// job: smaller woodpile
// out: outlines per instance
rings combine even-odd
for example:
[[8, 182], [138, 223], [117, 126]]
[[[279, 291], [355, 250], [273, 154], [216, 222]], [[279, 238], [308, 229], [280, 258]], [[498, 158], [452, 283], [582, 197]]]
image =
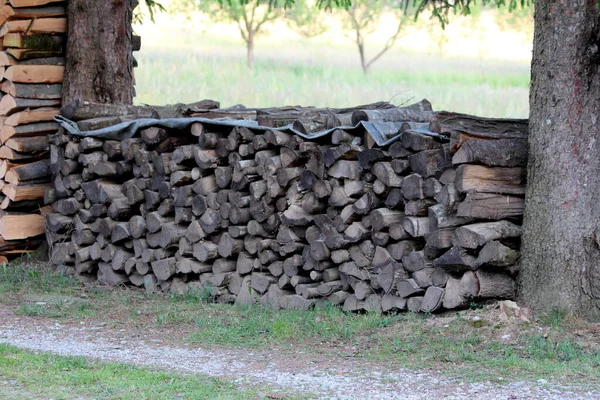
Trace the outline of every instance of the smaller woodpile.
[[[524, 200], [527, 121], [478, 118], [466, 115], [432, 111], [427, 101], [403, 109], [384, 104], [343, 110], [302, 108], [258, 110], [187, 107], [187, 116], [252, 118], [271, 128], [290, 124], [306, 133], [362, 121], [398, 126], [392, 135], [403, 134], [391, 145], [377, 149], [368, 135], [358, 134], [356, 129], [335, 129], [331, 134], [311, 141], [276, 129], [261, 130], [242, 126], [224, 126], [197, 122], [185, 129], [150, 127], [123, 141], [74, 137], [61, 132], [52, 139], [51, 151], [57, 201], [46, 217], [52, 264], [72, 268], [82, 277], [112, 285], [131, 284], [152, 291], [173, 292], [206, 291], [215, 301], [240, 304], [259, 302], [283, 309], [305, 309], [325, 301], [342, 305], [345, 310], [379, 311], [404, 310], [427, 312], [465, 307], [473, 299], [514, 298]], [[109, 107], [89, 105], [73, 105], [66, 114], [84, 127], [90, 124], [78, 117], [106, 114]], [[119, 107], [120, 114], [148, 114], [150, 110]]]
[[2, 96], [0, 102], [0, 188], [1, 192], [0, 207], [0, 255], [16, 254], [31, 251], [43, 243], [44, 221], [42, 206], [45, 192], [51, 185], [51, 173], [49, 165], [48, 140], [50, 134], [55, 134], [58, 128], [53, 119], [59, 112], [61, 102], [64, 67], [65, 35], [67, 29], [65, 1], [51, 0], [0, 0], [0, 40], [2, 47], [0, 54], [0, 72]]

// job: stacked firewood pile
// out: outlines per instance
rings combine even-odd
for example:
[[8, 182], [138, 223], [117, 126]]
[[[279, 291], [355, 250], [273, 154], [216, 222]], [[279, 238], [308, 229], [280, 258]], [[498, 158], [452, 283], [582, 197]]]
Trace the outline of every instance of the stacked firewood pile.
[[133, 138], [120, 141], [58, 134], [51, 141], [51, 166], [56, 175], [54, 212], [46, 217], [52, 264], [73, 267], [81, 277], [111, 285], [130, 284], [154, 292], [201, 292], [220, 302], [242, 304], [257, 302], [285, 309], [305, 309], [325, 301], [342, 305], [345, 310], [391, 311], [406, 310], [427, 312], [464, 307], [473, 299], [514, 297], [523, 204], [527, 121], [486, 119], [431, 110], [427, 101], [403, 109], [380, 104], [376, 109], [323, 110], [312, 109], [276, 110], [205, 110], [204, 116], [246, 115], [269, 127], [291, 124], [308, 131], [362, 121], [399, 125], [400, 138], [390, 145], [379, 149], [355, 129], [335, 129], [331, 134], [310, 141], [281, 130], [196, 122], [183, 129], [165, 129], [155, 126], [140, 130]]
[[[52, 188], [48, 137], [58, 131], [58, 124], [54, 122], [54, 117], [59, 114], [61, 104], [67, 32], [66, 0], [0, 0], [0, 75], [1, 86], [0, 115], [1, 126], [0, 139], [0, 261], [7, 261], [6, 257], [32, 251], [44, 242], [44, 214], [50, 210], [42, 206], [54, 200], [43, 197]], [[140, 37], [132, 36], [133, 51], [139, 50], [141, 45]], [[131, 57], [134, 68], [136, 65], [135, 58]]]
[[0, 54], [0, 72], [2, 96], [0, 102], [0, 119], [1, 123], [0, 142], [0, 187], [1, 193], [0, 210], [0, 254], [6, 255], [30, 251], [43, 243], [44, 228], [43, 205], [44, 194], [51, 185], [51, 174], [48, 157], [48, 137], [57, 132], [58, 126], [52, 119], [58, 114], [61, 101], [64, 66], [66, 19], [65, 1], [49, 0], [9, 0], [0, 2], [0, 40], [2, 47]]

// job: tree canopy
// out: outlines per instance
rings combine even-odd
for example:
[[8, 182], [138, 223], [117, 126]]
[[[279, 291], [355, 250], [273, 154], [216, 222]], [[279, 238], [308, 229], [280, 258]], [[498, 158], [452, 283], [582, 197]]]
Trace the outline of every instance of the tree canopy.
[[[417, 16], [425, 10], [430, 10], [433, 16], [439, 19], [443, 26], [446, 24], [450, 14], [468, 15], [471, 11], [471, 7], [477, 4], [486, 5], [494, 5], [498, 7], [507, 7], [511, 11], [519, 7], [525, 7], [533, 4], [535, 0], [396, 0], [398, 7], [403, 8], [406, 12], [410, 8], [414, 8], [415, 16]], [[317, 0], [317, 5], [319, 8], [330, 9], [335, 7], [350, 8], [354, 0]], [[269, 0], [270, 5], [281, 1], [285, 2], [285, 7], [293, 7], [295, 0]], [[227, 1], [237, 1], [235, 0], [216, 0], [220, 2]]]

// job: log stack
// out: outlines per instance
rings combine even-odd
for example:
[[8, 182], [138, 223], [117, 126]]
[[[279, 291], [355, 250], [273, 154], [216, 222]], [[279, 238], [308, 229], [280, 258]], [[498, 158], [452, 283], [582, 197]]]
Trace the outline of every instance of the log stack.
[[44, 193], [51, 185], [51, 174], [49, 162], [48, 141], [49, 135], [57, 133], [58, 125], [52, 120], [59, 112], [61, 102], [64, 65], [66, 22], [66, 2], [58, 0], [0, 0], [0, 39], [2, 46], [0, 57], [0, 71], [2, 96], [0, 102], [0, 185], [2, 193], [0, 207], [0, 255], [16, 254], [31, 251], [42, 243], [44, 231], [43, 203]]
[[[132, 138], [121, 141], [74, 137], [61, 132], [51, 139], [51, 160], [57, 200], [46, 217], [52, 264], [72, 267], [81, 277], [113, 285], [133, 285], [154, 292], [202, 292], [218, 302], [244, 304], [259, 302], [281, 309], [306, 309], [326, 301], [343, 306], [345, 310], [432, 312], [465, 307], [473, 300], [514, 297], [523, 202], [526, 153], [526, 121], [491, 120], [457, 114], [433, 112], [428, 102], [405, 108], [387, 107], [325, 111], [314, 110], [252, 110], [262, 126], [278, 126], [290, 123], [310, 131], [328, 124], [349, 125], [343, 121], [366, 121], [400, 124], [402, 136], [388, 147], [373, 147], [369, 137], [348, 129], [337, 129], [330, 135], [311, 142], [275, 129], [219, 126], [196, 122], [186, 129], [174, 130], [152, 127], [141, 130]], [[211, 115], [217, 116], [231, 112], [212, 108]], [[447, 141], [431, 135], [432, 131], [446, 136]]]

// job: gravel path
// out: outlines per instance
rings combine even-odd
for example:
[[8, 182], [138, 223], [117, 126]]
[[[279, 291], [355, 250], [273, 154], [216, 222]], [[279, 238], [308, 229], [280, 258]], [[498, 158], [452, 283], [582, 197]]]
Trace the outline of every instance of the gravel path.
[[438, 376], [429, 372], [423, 373], [400, 369], [392, 371], [381, 365], [372, 365], [361, 360], [349, 359], [340, 362], [324, 356], [303, 353], [283, 354], [243, 350], [205, 349], [194, 347], [174, 347], [146, 332], [110, 331], [101, 323], [91, 324], [63, 324], [47, 320], [16, 316], [8, 312], [0, 312], [0, 342], [25, 349], [71, 356], [83, 356], [98, 360], [125, 363], [186, 373], [196, 373], [233, 380], [242, 385], [267, 388], [271, 394], [280, 391], [307, 394], [316, 399], [429, 399], [476, 399], [480, 400], [547, 399], [600, 399], [600, 389], [591, 390], [573, 387], [555, 386], [543, 381], [534, 383], [516, 382], [502, 386], [489, 383], [473, 384]]

